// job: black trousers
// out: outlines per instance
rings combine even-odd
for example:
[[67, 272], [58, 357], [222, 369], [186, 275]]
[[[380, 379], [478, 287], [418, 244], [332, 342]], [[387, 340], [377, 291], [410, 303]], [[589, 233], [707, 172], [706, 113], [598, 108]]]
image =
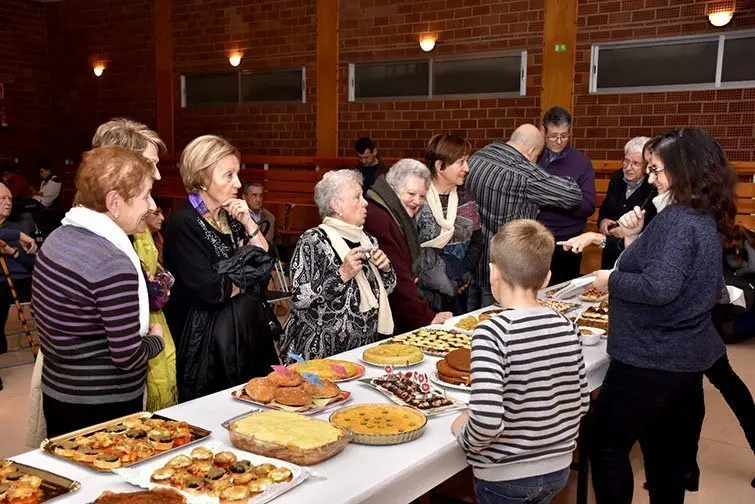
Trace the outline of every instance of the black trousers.
[[634, 480], [629, 453], [637, 440], [643, 439], [643, 451], [651, 504], [680, 504], [684, 502], [685, 491], [686, 451], [694, 434], [696, 424], [693, 418], [693, 409], [702, 394], [702, 373], [678, 373], [638, 368], [613, 360], [610, 365], [600, 393], [594, 404], [593, 437], [589, 448], [596, 504], [631, 504], [633, 494]]
[[553, 256], [550, 269], [552, 274], [551, 278], [550, 285], [556, 285], [571, 280], [580, 276], [581, 266], [582, 254], [575, 254], [570, 251], [566, 251], [560, 246], [556, 246]]
[[59, 401], [43, 393], [43, 409], [47, 425], [47, 434], [50, 438], [131, 414], [143, 411], [143, 401], [142, 397], [126, 402], [93, 404], [93, 405], [68, 403]]
[[[0, 354], [7, 352], [8, 348], [5, 332], [5, 327], [8, 318], [10, 307], [14, 302], [8, 283], [4, 278], [0, 283]], [[31, 297], [31, 278], [13, 279], [13, 283], [20, 302], [22, 303], [30, 301]], [[1, 270], [0, 276], [3, 276]]]

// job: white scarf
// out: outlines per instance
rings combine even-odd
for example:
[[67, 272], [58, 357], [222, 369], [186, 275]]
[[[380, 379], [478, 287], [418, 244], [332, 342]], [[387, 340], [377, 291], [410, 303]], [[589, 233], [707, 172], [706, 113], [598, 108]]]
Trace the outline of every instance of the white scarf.
[[458, 192], [455, 186], [450, 193], [448, 200], [447, 214], [444, 218], [440, 195], [432, 182], [426, 196], [426, 201], [431, 210], [433, 216], [441, 228], [440, 234], [433, 239], [422, 243], [420, 247], [427, 248], [427, 247], [441, 249], [446, 246], [453, 236], [455, 228], [455, 223], [458, 207]]
[[653, 198], [652, 202], [656, 208], [658, 213], [659, 213], [674, 202], [673, 201], [670, 191], [665, 192], [660, 194]]
[[[376, 298], [363, 271], [359, 272], [355, 277], [360, 294], [360, 311], [364, 313], [376, 308], [378, 309], [378, 333], [385, 335], [393, 335], [394, 323], [392, 317], [392, 313], [385, 288], [379, 271], [373, 263], [367, 262], [373, 272], [379, 287], [379, 299]], [[320, 227], [327, 235], [334, 249], [342, 261], [351, 250], [345, 240], [359, 243], [364, 247], [372, 247], [373, 245], [369, 238], [363, 231], [363, 226], [355, 226], [334, 218], [326, 217]]]
[[95, 211], [82, 206], [77, 206], [70, 209], [61, 222], [62, 226], [69, 225], [85, 229], [104, 238], [125, 254], [132, 262], [136, 271], [138, 283], [139, 318], [140, 326], [139, 333], [143, 336], [147, 335], [149, 327], [149, 302], [146, 281], [143, 274], [140, 261], [131, 242], [125, 232], [109, 217], [104, 213]]

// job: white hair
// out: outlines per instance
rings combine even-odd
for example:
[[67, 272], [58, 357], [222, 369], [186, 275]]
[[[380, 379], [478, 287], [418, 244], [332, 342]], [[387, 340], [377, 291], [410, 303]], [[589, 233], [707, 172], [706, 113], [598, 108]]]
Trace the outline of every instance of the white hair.
[[340, 197], [343, 190], [347, 186], [349, 182], [355, 182], [361, 186], [363, 185], [363, 177], [361, 173], [356, 170], [350, 169], [344, 169], [327, 172], [323, 177], [316, 185], [314, 191], [314, 198], [321, 218], [332, 216], [335, 213], [331, 205], [332, 200]]
[[389, 186], [398, 194], [405, 186], [409, 178], [414, 177], [418, 178], [424, 181], [427, 188], [431, 182], [431, 175], [430, 171], [425, 164], [417, 160], [409, 158], [405, 158], [398, 161], [391, 167], [386, 176], [386, 180]]
[[630, 140], [625, 144], [624, 151], [625, 154], [642, 153], [645, 145], [650, 139], [649, 137], [639, 136], [640, 137], [635, 137]]

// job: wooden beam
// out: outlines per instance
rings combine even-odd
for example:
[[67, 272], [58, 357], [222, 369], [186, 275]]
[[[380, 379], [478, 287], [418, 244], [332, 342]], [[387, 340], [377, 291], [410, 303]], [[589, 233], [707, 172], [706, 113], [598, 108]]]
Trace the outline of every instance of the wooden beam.
[[338, 87], [339, 59], [339, 10], [340, 0], [317, 0], [317, 41], [316, 64], [316, 147], [318, 156], [333, 157], [338, 155], [339, 91]]
[[560, 106], [571, 111], [573, 106], [576, 45], [577, 39], [577, 0], [545, 0], [544, 39], [542, 73], [541, 106], [541, 114], [553, 106]]
[[174, 153], [174, 120], [173, 63], [172, 0], [155, 0], [154, 13], [154, 27], [156, 51], [155, 67], [156, 71], [156, 106], [157, 132], [166, 145], [168, 153]]

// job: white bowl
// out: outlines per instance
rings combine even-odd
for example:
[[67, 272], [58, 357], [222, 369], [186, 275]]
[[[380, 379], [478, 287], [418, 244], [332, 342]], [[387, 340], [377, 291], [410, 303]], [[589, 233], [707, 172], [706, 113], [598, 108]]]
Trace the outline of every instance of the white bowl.
[[605, 331], [601, 329], [588, 327], [580, 327], [579, 329], [581, 337], [582, 344], [586, 346], [590, 346], [598, 344], [602, 337], [605, 333]]

